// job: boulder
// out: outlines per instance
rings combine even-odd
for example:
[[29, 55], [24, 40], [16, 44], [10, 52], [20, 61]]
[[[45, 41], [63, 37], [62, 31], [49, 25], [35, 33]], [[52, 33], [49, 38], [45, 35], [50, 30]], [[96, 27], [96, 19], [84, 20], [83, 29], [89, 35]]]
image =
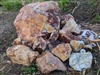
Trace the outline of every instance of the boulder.
[[59, 59], [49, 52], [45, 51], [47, 52], [42, 53], [42, 55], [36, 59], [36, 62], [39, 70], [43, 73], [50, 73], [52, 71], [57, 70], [66, 71], [66, 67], [64, 65]]
[[61, 41], [66, 43], [70, 43], [70, 41], [75, 40], [79, 40], [79, 38], [71, 33], [72, 32], [61, 30], [59, 32], [59, 38]]
[[60, 17], [59, 19], [60, 14], [59, 10], [58, 5], [56, 2], [52, 1], [46, 1], [48, 2], [43, 2], [31, 3], [22, 7], [14, 22], [14, 24], [16, 28], [18, 36], [19, 37], [23, 40], [22, 41], [28, 42], [30, 43], [34, 43], [37, 38], [37, 37], [42, 36], [46, 36], [47, 34], [51, 34], [49, 35], [51, 36], [45, 39], [49, 41], [47, 42], [55, 41], [58, 37], [58, 33], [60, 26]]
[[37, 59], [35, 58], [40, 54], [38, 52], [34, 51], [33, 51], [28, 47], [24, 45], [14, 45], [16, 46], [8, 47], [8, 49], [6, 51], [7, 55], [11, 60], [14, 64], [22, 64], [26, 66], [30, 66], [33, 60]]
[[70, 44], [72, 47], [74, 51], [78, 51], [86, 44], [82, 41], [80, 41], [72, 40], [70, 43]]
[[60, 44], [55, 47], [52, 51], [52, 53], [63, 61], [66, 61], [70, 56], [72, 50], [69, 44], [68, 43], [64, 44], [65, 43], [61, 44]]

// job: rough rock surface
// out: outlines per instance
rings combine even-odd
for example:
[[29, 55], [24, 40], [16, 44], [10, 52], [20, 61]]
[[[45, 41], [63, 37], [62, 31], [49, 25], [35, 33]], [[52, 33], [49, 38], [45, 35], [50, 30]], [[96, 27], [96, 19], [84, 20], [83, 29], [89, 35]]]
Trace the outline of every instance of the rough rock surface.
[[66, 43], [70, 43], [71, 40], [79, 40], [79, 38], [71, 33], [72, 32], [67, 31], [65, 32], [64, 30], [60, 30], [59, 33], [59, 37], [61, 41]]
[[58, 57], [63, 61], [66, 61], [70, 56], [72, 49], [68, 43], [66, 44], [60, 44], [55, 47], [52, 51], [52, 53]]
[[61, 30], [62, 28], [70, 18], [74, 19], [74, 17], [70, 14], [66, 14], [68, 15], [62, 15], [60, 19], [61, 19]]
[[66, 22], [65, 26], [61, 29], [66, 32], [67, 31], [74, 32], [72, 33], [80, 34], [80, 30], [81, 31], [79, 27], [76, 22], [75, 22], [73, 18], [71, 18]]
[[87, 38], [91, 40], [93, 40], [97, 38], [97, 34], [93, 31], [89, 30], [81, 30], [81, 33], [78, 37], [81, 39], [87, 39]]
[[36, 57], [40, 54], [38, 52], [32, 51], [31, 50], [29, 47], [22, 45], [14, 45], [16, 46], [8, 47], [8, 48], [6, 52], [8, 57], [9, 57], [14, 64], [22, 64], [28, 66], [30, 66], [33, 60], [37, 58]]
[[86, 44], [82, 41], [80, 41], [72, 40], [70, 43], [70, 44], [72, 47], [74, 51], [78, 51]]
[[93, 57], [91, 52], [86, 52], [83, 48], [82, 50], [81, 48], [80, 53], [72, 53], [69, 59], [69, 64], [74, 70], [81, 71], [83, 69], [91, 68], [92, 61]]
[[64, 65], [58, 58], [54, 56], [49, 52], [44, 52], [40, 57], [36, 59], [36, 62], [39, 69], [42, 73], [50, 73], [52, 71], [57, 70], [66, 71], [66, 67]]
[[19, 37], [23, 40], [21, 41], [30, 42], [28, 43], [32, 42], [32, 43], [36, 40], [38, 36], [47, 36], [45, 35], [50, 34], [49, 36], [51, 37], [47, 38], [44, 39], [48, 40], [48, 42], [55, 41], [58, 37], [58, 32], [60, 25], [60, 20], [59, 16], [60, 16], [58, 5], [57, 3], [53, 1], [48, 1], [50, 2], [43, 2], [31, 3], [22, 7], [14, 22], [14, 24], [16, 28], [18, 36]]

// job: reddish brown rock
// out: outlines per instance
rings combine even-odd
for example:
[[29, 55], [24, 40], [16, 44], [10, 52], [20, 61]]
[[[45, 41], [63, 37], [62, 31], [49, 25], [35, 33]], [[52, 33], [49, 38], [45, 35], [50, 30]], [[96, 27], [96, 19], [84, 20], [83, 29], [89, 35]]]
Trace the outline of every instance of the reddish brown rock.
[[52, 48], [53, 50], [57, 45], [61, 44], [61, 42], [57, 40], [53, 42], [49, 44], [48, 44], [50, 52], [51, 50], [52, 52]]
[[44, 52], [40, 57], [36, 59], [36, 62], [39, 69], [42, 73], [50, 73], [52, 71], [57, 70], [66, 71], [66, 67], [64, 65], [58, 58], [54, 56], [49, 52]]
[[47, 1], [49, 2], [43, 2], [31, 3], [22, 7], [14, 22], [14, 24], [16, 28], [18, 36], [19, 37], [23, 38], [22, 39], [22, 41], [29, 42], [33, 43], [37, 38], [39, 36], [46, 36], [47, 34], [51, 34], [49, 38], [46, 40], [49, 40], [49, 42], [54, 41], [58, 38], [58, 33], [60, 25], [60, 20], [59, 16], [60, 16], [58, 5], [56, 2], [52, 1]]
[[66, 43], [70, 43], [71, 40], [79, 40], [79, 38], [71, 33], [72, 32], [66, 31], [66, 32], [62, 30], [60, 30], [59, 33], [60, 37], [59, 37], [61, 41]]
[[16, 38], [13, 42], [14, 45], [18, 45], [22, 44], [22, 40], [19, 36], [19, 38]]
[[72, 50], [69, 44], [68, 43], [66, 44], [60, 44], [55, 47], [52, 51], [52, 53], [58, 57], [63, 61], [67, 60], [70, 56], [70, 54]]
[[8, 47], [8, 48], [6, 52], [8, 57], [9, 57], [14, 64], [22, 64], [26, 66], [30, 66], [33, 60], [37, 58], [36, 57], [40, 54], [38, 52], [34, 51], [33, 51], [28, 47], [24, 45], [14, 45], [16, 46]]
[[61, 16], [61, 24], [66, 24], [66, 23], [70, 18], [74, 19], [74, 17], [70, 14], [65, 15]]
[[32, 48], [33, 50], [37, 49], [38, 50], [44, 50], [45, 49], [47, 44], [45, 40], [41, 37], [38, 37], [35, 41]]

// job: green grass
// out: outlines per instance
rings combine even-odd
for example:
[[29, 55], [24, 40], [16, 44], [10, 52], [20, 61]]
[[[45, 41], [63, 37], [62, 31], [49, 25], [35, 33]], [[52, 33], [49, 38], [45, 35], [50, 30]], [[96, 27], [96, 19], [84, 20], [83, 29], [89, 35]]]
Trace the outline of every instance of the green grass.
[[33, 65], [32, 63], [30, 67], [25, 67], [21, 69], [24, 71], [24, 74], [32, 74], [38, 71], [36, 64], [37, 63], [33, 63]]
[[63, 12], [69, 11], [73, 9], [76, 5], [75, 1], [77, 0], [61, 0], [57, 3], [59, 3], [60, 10]]
[[4, 6], [4, 9], [11, 11], [19, 10], [22, 6], [21, 2], [17, 0], [2, 0], [4, 1], [0, 1], [0, 4], [3, 8]]

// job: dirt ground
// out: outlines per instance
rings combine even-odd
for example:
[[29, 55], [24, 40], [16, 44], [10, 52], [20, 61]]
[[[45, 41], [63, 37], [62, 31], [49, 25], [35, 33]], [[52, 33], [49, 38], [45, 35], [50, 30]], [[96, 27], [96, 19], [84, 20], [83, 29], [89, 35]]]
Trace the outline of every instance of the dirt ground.
[[[21, 68], [25, 66], [20, 65], [16, 65], [11, 63], [9, 59], [6, 55], [6, 51], [7, 47], [11, 46], [13, 41], [17, 36], [16, 35], [16, 31], [14, 25], [13, 27], [13, 23], [17, 14], [19, 13], [17, 12], [2, 12], [4, 13], [0, 13], [0, 75], [2, 74], [7, 75], [23, 75], [23, 73], [21, 69]], [[100, 52], [99, 50], [95, 48], [96, 49], [91, 50], [91, 51], [93, 54], [93, 63], [91, 68], [87, 70], [86, 69], [86, 74], [84, 75], [100, 75]], [[82, 72], [79, 72], [75, 71], [72, 69], [67, 65], [68, 61], [65, 62], [65, 63], [67, 67], [67, 71], [66, 72], [56, 71], [52, 72], [49, 74], [47, 75], [82, 75]], [[80, 26], [85, 29], [89, 29], [94, 31], [100, 35], [100, 24], [94, 24], [94, 25], [86, 23], [80, 23]], [[35, 74], [38, 75], [44, 75], [39, 72]]]

